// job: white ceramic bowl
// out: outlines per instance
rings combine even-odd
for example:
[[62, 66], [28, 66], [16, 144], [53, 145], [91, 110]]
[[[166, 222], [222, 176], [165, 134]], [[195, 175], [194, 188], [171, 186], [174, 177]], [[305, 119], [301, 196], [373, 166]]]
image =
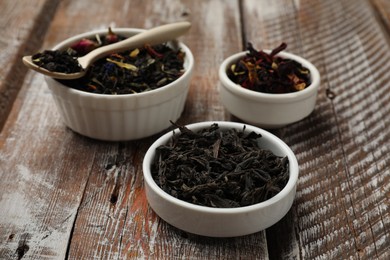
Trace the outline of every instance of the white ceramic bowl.
[[225, 59], [219, 69], [219, 76], [221, 84], [219, 85], [220, 97], [222, 103], [229, 112], [245, 122], [264, 128], [278, 128], [298, 121], [308, 116], [314, 109], [318, 90], [320, 83], [320, 74], [314, 65], [305, 59], [296, 55], [285, 52], [278, 53], [279, 57], [295, 60], [311, 71], [311, 85], [300, 91], [292, 93], [280, 94], [276, 94], [262, 93], [246, 89], [235, 83], [229, 79], [226, 73], [227, 69], [236, 61], [245, 56], [247, 52], [240, 52]]
[[[184, 68], [185, 72], [182, 76], [173, 82], [163, 87], [146, 92], [133, 94], [117, 95], [96, 94], [82, 91], [71, 88], [64, 85], [50, 77], [45, 77], [48, 86], [52, 93], [58, 110], [67, 126], [76, 132], [89, 137], [102, 140], [117, 141], [138, 139], [153, 135], [167, 128], [171, 125], [170, 121], [176, 121], [180, 116], [184, 108], [194, 64], [194, 58], [189, 48], [181, 42], [179, 46], [185, 54]], [[94, 36], [96, 34], [103, 35], [107, 34], [107, 29], [81, 34], [70, 38], [56, 45], [53, 49], [62, 49], [83, 38]], [[126, 36], [131, 36], [142, 31], [141, 29], [121, 28], [114, 28], [113, 32]]]
[[259, 146], [264, 149], [270, 149], [275, 155], [282, 156], [287, 156], [289, 161], [289, 179], [285, 187], [275, 196], [263, 202], [249, 206], [234, 208], [214, 208], [192, 204], [178, 199], [164, 192], [155, 182], [151, 174], [151, 165], [155, 159], [156, 153], [156, 148], [168, 142], [172, 137], [173, 133], [171, 132], [164, 135], [151, 145], [144, 158], [143, 165], [143, 169], [145, 188], [147, 199], [152, 209], [164, 220], [170, 224], [182, 230], [199, 235], [215, 237], [232, 237], [245, 235], [257, 232], [265, 229], [271, 226], [277, 222], [288, 212], [292, 205], [295, 196], [299, 170], [297, 161], [295, 155], [285, 143], [271, 133], [256, 127], [242, 123], [228, 122], [202, 122], [189, 125], [186, 127], [194, 131], [210, 127], [213, 123], [217, 123], [220, 129], [236, 129], [241, 132], [245, 124], [247, 132], [255, 131], [263, 136], [259, 139]]

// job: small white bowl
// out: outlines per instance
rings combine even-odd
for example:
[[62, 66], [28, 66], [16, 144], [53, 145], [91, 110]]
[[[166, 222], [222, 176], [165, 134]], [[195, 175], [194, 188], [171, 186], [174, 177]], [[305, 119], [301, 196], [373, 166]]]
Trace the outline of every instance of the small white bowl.
[[[320, 81], [320, 74], [314, 65], [305, 59], [293, 54], [285, 52], [280, 52], [277, 56], [294, 60], [300, 63], [310, 71], [311, 77], [311, 85], [302, 90], [293, 93], [279, 94], [262, 93], [246, 89], [230, 80], [226, 72], [229, 67], [235, 62], [245, 56], [248, 52], [241, 52], [231, 56], [224, 60], [219, 69], [219, 76], [221, 84], [219, 85], [220, 97], [222, 103], [229, 112], [245, 122], [264, 128], [278, 128], [301, 120], [309, 115], [314, 109]], [[265, 52], [269, 53], [271, 51], [267, 50]]]
[[[173, 82], [163, 87], [153, 90], [141, 93], [120, 95], [96, 94], [78, 90], [65, 86], [55, 79], [45, 76], [45, 79], [54, 99], [56, 106], [66, 125], [74, 131], [88, 137], [102, 140], [115, 141], [133, 140], [143, 138], [157, 133], [167, 128], [171, 125], [170, 121], [176, 121], [180, 116], [184, 108], [194, 64], [194, 58], [189, 48], [181, 42], [179, 46], [185, 54], [184, 68], [185, 72], [182, 76]], [[60, 43], [53, 48], [55, 50], [64, 48], [81, 39], [91, 37], [97, 34], [102, 35], [107, 34], [107, 29], [80, 34], [70, 38]], [[142, 31], [141, 29], [121, 28], [114, 28], [113, 32], [129, 37]]]
[[143, 169], [145, 188], [147, 199], [151, 207], [155, 212], [159, 216], [168, 223], [182, 230], [199, 235], [214, 237], [232, 237], [245, 235], [257, 232], [265, 229], [271, 226], [277, 222], [288, 212], [292, 205], [295, 196], [299, 170], [297, 160], [294, 154], [286, 144], [274, 135], [266, 131], [259, 128], [241, 123], [229, 122], [202, 122], [185, 126], [194, 131], [198, 131], [204, 128], [208, 128], [214, 123], [218, 123], [220, 130], [231, 129], [236, 129], [242, 131], [244, 124], [246, 127], [245, 132], [253, 132], [259, 133], [263, 136], [259, 139], [259, 147], [270, 150], [277, 156], [287, 156], [289, 161], [289, 179], [285, 187], [277, 194], [273, 197], [263, 202], [249, 206], [234, 208], [215, 208], [197, 205], [177, 199], [163, 191], [155, 182], [151, 174], [151, 166], [155, 159], [156, 153], [156, 148], [167, 143], [173, 136], [172, 132], [165, 134], [152, 144], [145, 155], [143, 163]]

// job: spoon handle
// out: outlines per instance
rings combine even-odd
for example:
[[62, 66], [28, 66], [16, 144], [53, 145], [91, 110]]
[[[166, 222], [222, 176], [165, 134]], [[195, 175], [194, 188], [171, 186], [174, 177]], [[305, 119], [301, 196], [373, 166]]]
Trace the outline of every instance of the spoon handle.
[[176, 38], [182, 35], [188, 31], [191, 27], [191, 23], [186, 21], [181, 22], [173, 23], [156, 27], [145, 31], [130, 37], [122, 41], [112, 44], [101, 47], [96, 49], [84, 56], [79, 58], [78, 60], [80, 64], [83, 68], [87, 68], [89, 64], [90, 64], [96, 60], [114, 52], [120, 52], [131, 49], [140, 47], [146, 43], [153, 45], [163, 43]]

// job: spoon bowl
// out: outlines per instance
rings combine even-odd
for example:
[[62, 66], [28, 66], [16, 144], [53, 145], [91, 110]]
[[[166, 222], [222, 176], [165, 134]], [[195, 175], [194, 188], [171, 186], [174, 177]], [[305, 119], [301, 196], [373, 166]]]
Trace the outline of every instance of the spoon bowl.
[[[33, 63], [32, 58], [32, 56], [24, 56], [22, 59], [23, 63], [29, 68], [44, 75], [48, 76], [53, 78], [60, 79], [70, 80], [80, 78], [84, 76], [86, 72], [85, 68], [79, 72], [75, 73], [62, 73], [48, 70], [43, 67], [38, 66], [37, 64]], [[80, 58], [76, 60], [80, 63]]]
[[140, 47], [146, 43], [153, 45], [163, 43], [174, 39], [186, 33], [191, 28], [191, 23], [186, 21], [173, 23], [156, 27], [142, 32], [124, 40], [119, 42], [101, 47], [94, 50], [84, 56], [76, 58], [82, 69], [80, 72], [74, 73], [63, 73], [50, 71], [33, 63], [32, 56], [24, 56], [22, 60], [27, 67], [47, 76], [58, 79], [63, 79], [67, 80], [76, 79], [84, 76], [89, 66], [95, 61], [109, 54], [123, 51]]

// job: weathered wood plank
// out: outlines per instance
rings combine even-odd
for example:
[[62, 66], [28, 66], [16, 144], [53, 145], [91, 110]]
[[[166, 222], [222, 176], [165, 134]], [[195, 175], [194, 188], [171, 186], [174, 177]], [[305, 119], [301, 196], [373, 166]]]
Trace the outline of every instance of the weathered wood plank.
[[28, 69], [22, 65], [21, 58], [22, 56], [38, 49], [45, 33], [52, 16], [55, 11], [58, 1], [39, 0], [35, 1], [24, 0], [20, 1], [4, 0], [0, 2], [0, 29], [2, 34], [0, 42], [0, 131], [1, 131], [10, 111], [14, 101], [23, 83], [23, 79]]
[[390, 32], [390, 2], [385, 0], [371, 0], [372, 5], [373, 5], [376, 10], [378, 14], [379, 19], [382, 21], [388, 32], [389, 34]]
[[[141, 165], [143, 154], [157, 136], [140, 141], [121, 143], [111, 143], [99, 142], [78, 136], [64, 127], [40, 75], [32, 72], [24, 82], [24, 87], [15, 103], [11, 116], [1, 135], [2, 182], [0, 186], [2, 193], [1, 207], [8, 210], [1, 215], [8, 220], [0, 226], [3, 237], [1, 256], [17, 258], [20, 251], [25, 257], [114, 258], [148, 257], [175, 258], [187, 255], [197, 258], [230, 256], [234, 257], [267, 258], [265, 231], [242, 239], [207, 239], [181, 232], [163, 222], [149, 209], [143, 190]], [[241, 48], [238, 1], [213, 1], [197, 3], [190, 1], [178, 1], [167, 4], [160, 1], [118, 1], [103, 8], [95, 1], [62, 1], [48, 31], [42, 48], [47, 48], [71, 35], [98, 28], [131, 26], [147, 28], [158, 24], [187, 19], [193, 22], [192, 33], [183, 38], [194, 52], [197, 64], [187, 106], [180, 123], [188, 123], [206, 120], [222, 120], [229, 117], [219, 103], [217, 90], [218, 78], [217, 70], [220, 63], [229, 53]], [[74, 26], [74, 21], [83, 21], [78, 27]], [[29, 187], [30, 191], [24, 191], [22, 187]], [[226, 38], [233, 40], [226, 44]], [[19, 157], [23, 150], [24, 158]]]
[[[19, 78], [11, 82], [10, 70], [2, 65], [0, 86], [23, 86], [15, 101], [6, 97], [8, 109], [13, 106], [0, 137], [0, 258], [10, 259], [27, 258], [67, 258], [74, 259], [97, 258], [109, 259], [142, 258], [173, 259], [190, 257], [195, 258], [291, 259], [368, 258], [388, 259], [390, 220], [389, 206], [390, 184], [390, 105], [389, 45], [387, 33], [379, 24], [376, 14], [377, 8], [364, 0], [320, 1], [259, 1], [255, 0], [167, 1], [79, 1], [61, 1], [56, 12], [57, 1], [36, 1], [32, 7], [13, 17], [11, 7], [29, 6], [30, 1], [0, 1], [1, 24], [13, 24], [19, 31], [19, 39], [4, 26], [4, 32], [18, 48], [6, 48], [8, 55], [1, 56], [0, 62], [15, 64], [16, 57], [29, 50], [22, 45], [26, 38], [35, 40], [32, 48], [47, 48], [71, 35], [99, 28], [114, 27], [151, 27], [158, 24], [187, 19], [193, 21], [193, 29], [182, 39], [194, 52], [196, 63], [195, 72], [186, 108], [179, 122], [183, 124], [207, 120], [235, 120], [221, 106], [218, 96], [218, 66], [225, 57], [242, 49], [241, 24], [242, 20], [246, 39], [261, 48], [273, 48], [283, 41], [289, 43], [289, 50], [310, 59], [319, 69], [322, 75], [322, 83], [316, 108], [312, 115], [298, 123], [273, 132], [287, 142], [297, 154], [301, 172], [296, 201], [292, 209], [283, 220], [264, 232], [240, 238], [224, 239], [204, 238], [179, 231], [159, 219], [148, 207], [143, 190], [141, 163], [143, 156], [149, 146], [158, 136], [131, 142], [110, 143], [95, 141], [75, 134], [63, 125], [41, 76], [33, 72], [19, 71], [12, 75]], [[36, 22], [30, 27], [23, 23], [27, 18]], [[46, 22], [47, 27], [37, 21]]]
[[[90, 171], [94, 153], [90, 153], [90, 144], [80, 136], [75, 135], [65, 128], [59, 119], [48, 91], [42, 80], [42, 76], [30, 72], [16, 104], [24, 104], [15, 106], [10, 115], [16, 121], [8, 121], [0, 137], [1, 150], [0, 157], [0, 181], [1, 198], [0, 203], [1, 213], [0, 236], [0, 258], [9, 259], [17, 259], [23, 256], [42, 258], [48, 257], [61, 258], [65, 255], [72, 228]], [[85, 160], [78, 160], [82, 156]]]
[[243, 1], [246, 38], [260, 48], [274, 48], [284, 41], [289, 44], [288, 50], [305, 57], [313, 62], [319, 69], [323, 77], [316, 108], [311, 116], [300, 122], [275, 132], [290, 145], [297, 155], [300, 166], [300, 177], [296, 201], [292, 211], [292, 216], [285, 218], [285, 222], [294, 223], [293, 229], [287, 224], [282, 222], [271, 228], [267, 236], [268, 242], [275, 241], [274, 234], [286, 233], [279, 251], [271, 250], [270, 255], [274, 257], [287, 258], [371, 258], [389, 258], [390, 237], [389, 230], [390, 223], [389, 200], [390, 160], [389, 151], [390, 143], [389, 116], [390, 92], [389, 57], [388, 36], [381, 29], [370, 5], [363, 1]]
[[[110, 158], [111, 162], [95, 165], [93, 172], [99, 174], [98, 178], [94, 173], [89, 180], [85, 196], [76, 221], [69, 253], [70, 258], [104, 258], [117, 257], [121, 259], [132, 258], [153, 258], [160, 259], [177, 258], [181, 256], [190, 256], [194, 258], [218, 258], [228, 255], [234, 257], [243, 256], [265, 258], [267, 254], [264, 231], [242, 240], [238, 239], [207, 239], [181, 232], [161, 221], [150, 209], [147, 204], [143, 189], [141, 164], [143, 155], [155, 137], [145, 140], [123, 144], [120, 150], [113, 149], [106, 154], [96, 153], [96, 162], [106, 162]], [[159, 1], [150, 1], [146, 4], [138, 3], [137, 10], [128, 9], [130, 14], [141, 13], [145, 15], [144, 23], [140, 27], [149, 27], [164, 23], [185, 19], [192, 21], [193, 25], [190, 33], [182, 38], [194, 53], [197, 65], [194, 74], [187, 105], [183, 115], [179, 121], [185, 123], [207, 120], [221, 120], [225, 119], [225, 113], [219, 102], [216, 85], [218, 84], [218, 66], [228, 52], [241, 48], [239, 20], [238, 15], [238, 5], [236, 1], [223, 2], [214, 0], [194, 3], [190, 1], [178, 1], [170, 3], [166, 3]], [[136, 17], [132, 15], [127, 15], [126, 24], [133, 24], [138, 21], [133, 21]], [[241, 251], [237, 248], [237, 244], [243, 243], [252, 250]], [[125, 22], [120, 19], [116, 21], [106, 21], [118, 25]], [[59, 21], [55, 19], [52, 24], [67, 24], [67, 21]], [[107, 183], [107, 177], [101, 178], [100, 174], [114, 176]], [[237, 39], [226, 45], [225, 38]], [[115, 12], [114, 8], [104, 10], [109, 14]], [[79, 9], [84, 15], [89, 16], [84, 9]], [[115, 199], [115, 204], [110, 200], [115, 192]], [[75, 10], [74, 6], [70, 5], [66, 7]], [[221, 28], [229, 28], [228, 32]], [[105, 164], [113, 166], [105, 168]], [[207, 26], [212, 23], [216, 26]]]

